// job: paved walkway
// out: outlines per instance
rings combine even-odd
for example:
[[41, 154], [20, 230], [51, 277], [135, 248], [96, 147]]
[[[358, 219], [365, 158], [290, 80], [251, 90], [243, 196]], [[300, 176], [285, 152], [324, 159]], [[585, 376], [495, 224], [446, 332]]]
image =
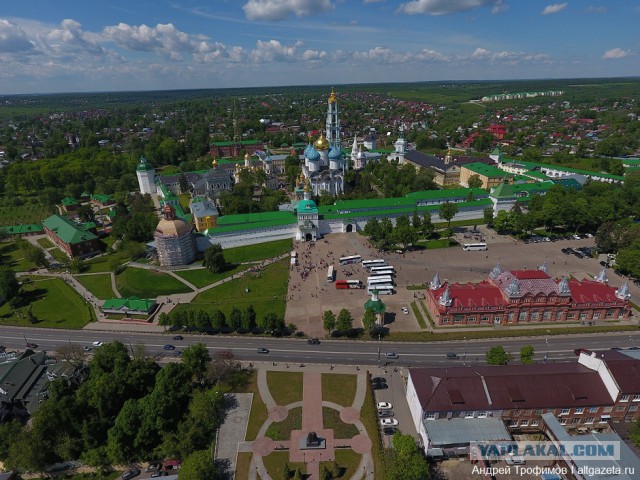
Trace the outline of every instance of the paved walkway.
[[[361, 462], [350, 480], [372, 479], [374, 468], [371, 452], [372, 442], [360, 418], [360, 412], [365, 400], [367, 381], [367, 376], [365, 372], [357, 374], [357, 388], [353, 404], [349, 407], [344, 407], [335, 403], [322, 400], [322, 373], [354, 373], [351, 369], [339, 367], [329, 372], [326, 366], [318, 365], [289, 369], [289, 371], [303, 371], [303, 400], [285, 406], [277, 405], [269, 389], [267, 378], [267, 370], [286, 370], [286, 368], [266, 363], [256, 365], [258, 390], [269, 412], [268, 420], [262, 425], [254, 442], [241, 442], [237, 444], [238, 451], [253, 453], [248, 476], [249, 480], [267, 480], [271, 479], [264, 465], [263, 457], [275, 451], [282, 450], [289, 452], [289, 462], [305, 462], [308, 480], [318, 480], [320, 473], [320, 462], [335, 460], [335, 447], [350, 448], [361, 455]], [[302, 407], [302, 429], [292, 431], [290, 441], [274, 441], [265, 436], [270, 423], [283, 421], [288, 415], [290, 409]], [[332, 408], [339, 411], [341, 420], [355, 425], [359, 433], [351, 439], [335, 439], [333, 430], [323, 428], [323, 407]], [[302, 449], [309, 432], [316, 432], [320, 438], [325, 439], [325, 449]]]
[[225, 413], [225, 418], [219, 429], [214, 458], [225, 463], [228, 472], [234, 472], [236, 468], [236, 464], [238, 447], [243, 442], [246, 435], [253, 394], [249, 393], [242, 394], [225, 394], [225, 400], [230, 407]]

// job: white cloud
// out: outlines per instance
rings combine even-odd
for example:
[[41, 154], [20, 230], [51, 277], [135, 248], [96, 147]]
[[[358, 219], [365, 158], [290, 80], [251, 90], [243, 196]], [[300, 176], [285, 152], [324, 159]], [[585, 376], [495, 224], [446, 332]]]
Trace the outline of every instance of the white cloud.
[[632, 53], [628, 50], [623, 50], [619, 48], [615, 48], [608, 50], [603, 54], [602, 58], [605, 59], [617, 59], [624, 58], [630, 55]]
[[585, 9], [585, 13], [590, 13], [603, 14], [608, 12], [608, 7], [604, 6], [590, 6]]
[[330, 0], [250, 0], [242, 7], [248, 20], [255, 20], [278, 21], [285, 20], [291, 16], [303, 17], [326, 12], [335, 8]]
[[26, 32], [19, 26], [7, 20], [0, 19], [0, 52], [14, 53], [30, 51], [34, 49], [34, 46], [28, 37]]
[[458, 60], [475, 62], [477, 61], [488, 62], [492, 64], [498, 64], [513, 65], [525, 63], [548, 63], [552, 60], [548, 55], [539, 53], [520, 52], [503, 50], [505, 51], [492, 52], [484, 48], [478, 47], [469, 55], [462, 55], [458, 57]]
[[546, 15], [555, 14], [560, 12], [566, 9], [568, 5], [568, 3], [564, 3], [547, 5], [542, 12], [541, 15]]
[[292, 45], [288, 46], [281, 44], [278, 40], [260, 41], [257, 42], [257, 47], [250, 54], [252, 59], [257, 63], [271, 62], [275, 61], [286, 62], [298, 61], [297, 48], [302, 46], [302, 42], [297, 42]]
[[483, 7], [491, 7], [493, 13], [499, 13], [504, 11], [509, 7], [504, 0], [413, 0], [409, 2], [400, 4], [396, 13], [402, 13], [410, 15], [421, 14], [425, 14], [435, 16], [461, 12]]
[[61, 22], [59, 27], [53, 29], [46, 34], [47, 45], [62, 54], [65, 51], [69, 53], [81, 51], [94, 54], [104, 54], [105, 50], [99, 44], [95, 35], [82, 30], [81, 24], [74, 20], [70, 19], [66, 19]]
[[491, 54], [488, 49], [480, 48], [476, 48], [472, 54], [471, 53], [471, 58], [478, 59], [483, 59], [490, 58]]

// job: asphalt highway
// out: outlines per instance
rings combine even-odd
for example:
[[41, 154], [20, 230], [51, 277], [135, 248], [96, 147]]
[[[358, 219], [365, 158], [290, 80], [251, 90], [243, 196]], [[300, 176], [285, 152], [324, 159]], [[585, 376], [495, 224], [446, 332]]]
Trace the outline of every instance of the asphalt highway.
[[[423, 343], [407, 342], [331, 340], [322, 340], [319, 345], [309, 345], [305, 339], [257, 337], [247, 336], [214, 336], [179, 333], [154, 334], [131, 332], [105, 332], [14, 327], [0, 327], [0, 343], [7, 351], [24, 350], [27, 342], [37, 344], [39, 350], [54, 352], [60, 345], [73, 344], [90, 347], [94, 341], [108, 342], [118, 340], [132, 348], [138, 344], [144, 345], [147, 354], [159, 357], [173, 357], [187, 346], [199, 343], [205, 344], [212, 355], [221, 351], [231, 351], [238, 360], [345, 365], [378, 365], [386, 363], [391, 366], [441, 366], [485, 364], [485, 353], [491, 346], [502, 345], [518, 362], [520, 349], [524, 345], [533, 345], [537, 362], [561, 362], [575, 360], [574, 349], [581, 348], [604, 350], [614, 347], [623, 348], [640, 347], [640, 332], [572, 335], [541, 337], [528, 337], [459, 341], [444, 341]], [[456, 353], [459, 359], [447, 359], [446, 353]], [[397, 353], [398, 359], [388, 359], [386, 353]], [[166, 344], [174, 345], [176, 349], [172, 351], [163, 349]], [[258, 353], [257, 348], [267, 348], [269, 353]], [[174, 340], [173, 335], [182, 335], [184, 340]]]

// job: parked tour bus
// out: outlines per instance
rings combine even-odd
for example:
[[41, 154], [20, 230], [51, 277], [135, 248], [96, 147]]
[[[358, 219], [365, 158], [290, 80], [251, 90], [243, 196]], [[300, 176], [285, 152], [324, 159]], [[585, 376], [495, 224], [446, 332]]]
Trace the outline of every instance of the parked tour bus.
[[470, 244], [463, 244], [463, 251], [482, 251], [487, 250], [487, 244], [485, 243], [472, 243]]
[[372, 278], [374, 277], [385, 276], [395, 276], [395, 271], [393, 270], [378, 270], [380, 271], [370, 272], [369, 276]]
[[334, 280], [335, 276], [335, 270], [333, 265], [330, 265], [328, 269], [327, 278], [327, 282], [331, 282]]
[[391, 276], [384, 276], [382, 277], [368, 277], [367, 282], [369, 286], [373, 285], [388, 284], [393, 284], [393, 280]]
[[362, 260], [360, 255], [355, 255], [351, 256], [341, 257], [339, 260], [340, 265], [344, 265], [358, 263]]
[[377, 290], [379, 295], [390, 295], [395, 293], [394, 287], [392, 285], [386, 284], [388, 285], [376, 285], [370, 286], [367, 288], [367, 292], [370, 296], [372, 294], [374, 290]]
[[385, 265], [381, 266], [374, 266], [369, 269], [370, 272], [373, 273], [382, 270], [390, 270], [395, 271], [394, 267], [390, 265]]
[[374, 259], [370, 260], [366, 260], [362, 261], [363, 268], [364, 267], [369, 269], [370, 267], [381, 266], [387, 265], [386, 264], [385, 260], [381, 259]]
[[360, 280], [337, 280], [336, 283], [336, 289], [359, 289], [363, 288], [363, 286]]

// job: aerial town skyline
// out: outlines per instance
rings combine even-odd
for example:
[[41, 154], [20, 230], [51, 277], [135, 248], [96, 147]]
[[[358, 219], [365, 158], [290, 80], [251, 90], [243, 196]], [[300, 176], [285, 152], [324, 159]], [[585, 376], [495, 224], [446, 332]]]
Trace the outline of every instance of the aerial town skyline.
[[39, 0], [27, 0], [4, 5], [0, 23], [0, 94], [239, 87], [411, 81], [602, 77], [637, 75], [638, 41], [632, 34], [640, 15], [640, 8], [629, 0], [614, 2], [603, 0], [569, 2], [496, 0], [303, 0], [252, 0], [197, 3], [191, 0], [147, 2], [114, 0], [108, 4], [93, 4], [72, 0], [60, 4]]

